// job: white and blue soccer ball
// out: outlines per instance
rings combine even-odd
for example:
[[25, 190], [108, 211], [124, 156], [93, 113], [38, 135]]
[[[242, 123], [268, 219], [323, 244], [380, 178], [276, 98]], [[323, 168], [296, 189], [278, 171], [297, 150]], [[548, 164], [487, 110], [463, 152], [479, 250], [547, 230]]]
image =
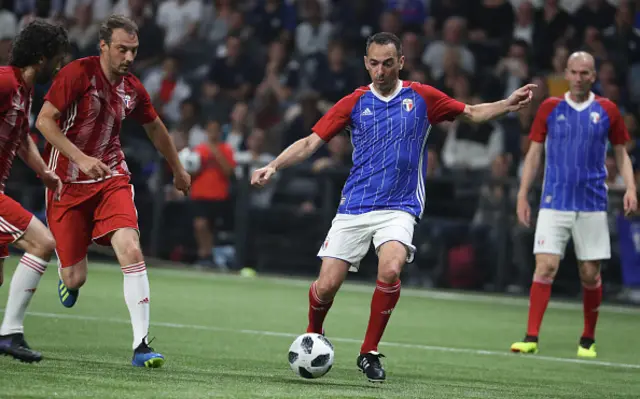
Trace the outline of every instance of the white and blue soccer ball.
[[334, 359], [334, 350], [333, 346], [327, 338], [322, 335], [314, 333], [306, 333], [296, 338], [289, 349], [288, 356], [289, 363], [292, 370], [301, 377], [310, 379], [322, 377], [329, 372], [332, 367]]
[[199, 153], [188, 148], [183, 148], [179, 153], [179, 159], [182, 165], [189, 174], [194, 174], [200, 171], [201, 165], [201, 158]]

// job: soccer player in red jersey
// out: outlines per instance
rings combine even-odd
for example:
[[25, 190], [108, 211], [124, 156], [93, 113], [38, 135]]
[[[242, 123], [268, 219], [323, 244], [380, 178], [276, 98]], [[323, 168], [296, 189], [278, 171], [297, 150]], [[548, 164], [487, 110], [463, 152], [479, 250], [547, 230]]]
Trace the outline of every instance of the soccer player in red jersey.
[[126, 17], [113, 15], [102, 24], [99, 34], [100, 56], [77, 59], [64, 67], [54, 79], [36, 123], [48, 142], [44, 153], [50, 167], [62, 180], [64, 187], [58, 201], [53, 201], [54, 193], [49, 190], [46, 214], [50, 229], [57, 242], [56, 249], [60, 267], [59, 297], [64, 306], [73, 307], [87, 275], [87, 250], [91, 242], [113, 247], [124, 274], [124, 297], [129, 310], [133, 329], [133, 365], [140, 367], [162, 367], [165, 358], [148, 346], [150, 291], [145, 262], [140, 247], [137, 214], [134, 202], [134, 194], [120, 141], [120, 131], [123, 119], [131, 117], [143, 126], [154, 145], [166, 159], [173, 171], [175, 188], [186, 194], [190, 187], [190, 177], [180, 163], [177, 152], [165, 126], [156, 113], [147, 92], [138, 79], [128, 72], [138, 50], [138, 29], [135, 23]]
[[34, 21], [25, 27], [15, 39], [12, 46], [10, 66], [0, 67], [0, 258], [0, 286], [3, 280], [2, 275], [4, 258], [8, 257], [8, 244], [12, 244], [25, 252], [13, 274], [3, 320], [0, 326], [0, 353], [27, 362], [41, 361], [41, 353], [32, 350], [24, 340], [24, 320], [26, 309], [46, 268], [55, 248], [55, 241], [48, 229], [35, 217], [14, 200], [4, 194], [5, 183], [9, 175], [13, 160], [17, 155], [42, 178], [45, 185], [54, 193], [58, 193], [62, 186], [60, 179], [48, 169], [29, 133], [29, 117], [31, 106], [32, 89], [34, 85], [48, 82], [61, 66], [62, 59], [69, 46], [67, 34], [63, 28], [39, 21]]

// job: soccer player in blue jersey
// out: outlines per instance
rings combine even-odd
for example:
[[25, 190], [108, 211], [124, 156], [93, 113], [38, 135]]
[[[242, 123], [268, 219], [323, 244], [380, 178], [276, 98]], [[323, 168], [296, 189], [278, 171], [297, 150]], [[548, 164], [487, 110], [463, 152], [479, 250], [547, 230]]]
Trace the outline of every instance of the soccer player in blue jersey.
[[514, 343], [511, 347], [512, 352], [538, 353], [538, 336], [542, 320], [551, 295], [551, 287], [569, 238], [573, 239], [583, 291], [584, 329], [579, 342], [577, 357], [596, 358], [595, 331], [602, 294], [600, 262], [610, 258], [610, 241], [607, 218], [607, 194], [605, 161], [608, 141], [613, 147], [618, 167], [625, 182], [624, 209], [627, 214], [636, 211], [637, 205], [636, 189], [631, 162], [625, 147], [629, 135], [618, 109], [610, 100], [594, 95], [591, 88], [596, 78], [593, 56], [584, 52], [571, 54], [567, 64], [566, 75], [571, 90], [562, 98], [549, 98], [542, 103], [530, 131], [531, 145], [526, 156], [518, 197], [517, 212], [520, 222], [529, 227], [531, 213], [527, 195], [537, 170], [544, 147], [546, 158], [540, 209], [537, 222], [534, 247], [536, 265], [531, 288], [527, 333], [523, 341]]
[[351, 130], [354, 164], [344, 187], [337, 214], [318, 255], [323, 260], [318, 279], [311, 286], [309, 292], [308, 332], [323, 333], [323, 322], [337, 292], [349, 271], [357, 271], [359, 263], [369, 250], [372, 240], [379, 259], [377, 282], [371, 304], [370, 317], [364, 341], [356, 364], [371, 382], [385, 381], [385, 372], [381, 364], [378, 345], [393, 310], [400, 296], [400, 273], [405, 262], [412, 261], [415, 249], [412, 243], [414, 227], [423, 214], [426, 196], [425, 183], [427, 149], [426, 143], [431, 126], [440, 122], [460, 118], [477, 123], [484, 122], [527, 106], [530, 102], [534, 85], [528, 85], [515, 91], [508, 99], [492, 103], [473, 105], [466, 105], [429, 86], [415, 82], [401, 81], [398, 76], [404, 62], [400, 40], [391, 33], [378, 33], [368, 39], [364, 61], [373, 83], [368, 86], [359, 88], [335, 104], [314, 126], [310, 135], [294, 143], [267, 166], [252, 173], [252, 184], [261, 186], [267, 183], [276, 171], [307, 159], [322, 145], [348, 126]]

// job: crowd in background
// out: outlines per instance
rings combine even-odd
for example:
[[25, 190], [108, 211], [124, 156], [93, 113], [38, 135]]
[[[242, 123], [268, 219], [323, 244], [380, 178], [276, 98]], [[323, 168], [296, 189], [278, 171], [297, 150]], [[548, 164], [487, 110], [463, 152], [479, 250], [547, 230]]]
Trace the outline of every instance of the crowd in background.
[[[598, 68], [594, 91], [618, 104], [633, 140], [628, 149], [635, 161], [640, 93], [640, 1], [574, 0], [169, 0], [0, 0], [0, 64], [7, 64], [12, 37], [29, 21], [40, 17], [66, 25], [74, 48], [69, 59], [97, 55], [97, 39], [100, 22], [113, 12], [131, 17], [139, 26], [140, 47], [134, 68], [170, 130], [178, 149], [205, 147], [203, 154], [215, 161], [202, 163], [213, 169], [194, 178], [194, 199], [219, 204], [232, 202], [234, 180], [244, 177], [242, 165], [262, 166], [294, 141], [309, 134], [312, 126], [335, 102], [361, 85], [370, 84], [363, 63], [366, 37], [377, 31], [393, 32], [402, 39], [405, 62], [400, 78], [430, 84], [459, 100], [471, 104], [501, 99], [526, 82], [538, 84], [532, 107], [500, 121], [474, 126], [462, 122], [444, 123], [434, 129], [429, 140], [428, 177], [433, 178], [450, 176], [506, 178], [518, 178], [529, 142], [527, 134], [539, 104], [548, 96], [562, 96], [569, 88], [562, 75], [569, 54], [577, 49], [593, 53]], [[180, 201], [159, 171], [155, 152], [137, 126], [126, 124], [123, 140], [136, 185], [171, 201]], [[470, 224], [488, 238], [498, 219], [491, 205], [512, 194], [486, 180], [479, 192]], [[346, 131], [314, 155], [308, 165], [311, 174], [350, 166], [350, 142]], [[193, 225], [200, 263], [214, 263], [207, 247], [212, 239], [202, 237], [215, 228], [215, 213], [229, 213], [229, 207], [211, 207], [212, 215], [198, 214]], [[298, 203], [292, 205], [299, 214], [313, 214], [318, 208], [318, 188], [311, 176], [292, 182]], [[262, 210], [273, 206], [274, 188], [254, 194], [251, 205]], [[607, 159], [609, 187], [621, 187], [613, 156]], [[40, 86], [36, 91], [36, 104], [47, 88]]]

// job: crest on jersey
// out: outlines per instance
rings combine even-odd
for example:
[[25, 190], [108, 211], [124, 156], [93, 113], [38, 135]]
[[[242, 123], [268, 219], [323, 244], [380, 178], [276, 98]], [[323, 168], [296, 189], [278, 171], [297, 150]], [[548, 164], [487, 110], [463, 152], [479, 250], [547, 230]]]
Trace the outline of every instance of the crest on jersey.
[[591, 112], [590, 114], [590, 118], [592, 122], [592, 123], [597, 124], [599, 122], [600, 118], [600, 114], [596, 112]]
[[124, 102], [125, 106], [127, 109], [130, 108], [131, 100], [131, 98], [129, 94], [126, 94], [124, 97]]
[[413, 107], [414, 109], [414, 104], [412, 100], [412, 99], [407, 98], [402, 101], [402, 106], [405, 111], [408, 112], [412, 111]]

